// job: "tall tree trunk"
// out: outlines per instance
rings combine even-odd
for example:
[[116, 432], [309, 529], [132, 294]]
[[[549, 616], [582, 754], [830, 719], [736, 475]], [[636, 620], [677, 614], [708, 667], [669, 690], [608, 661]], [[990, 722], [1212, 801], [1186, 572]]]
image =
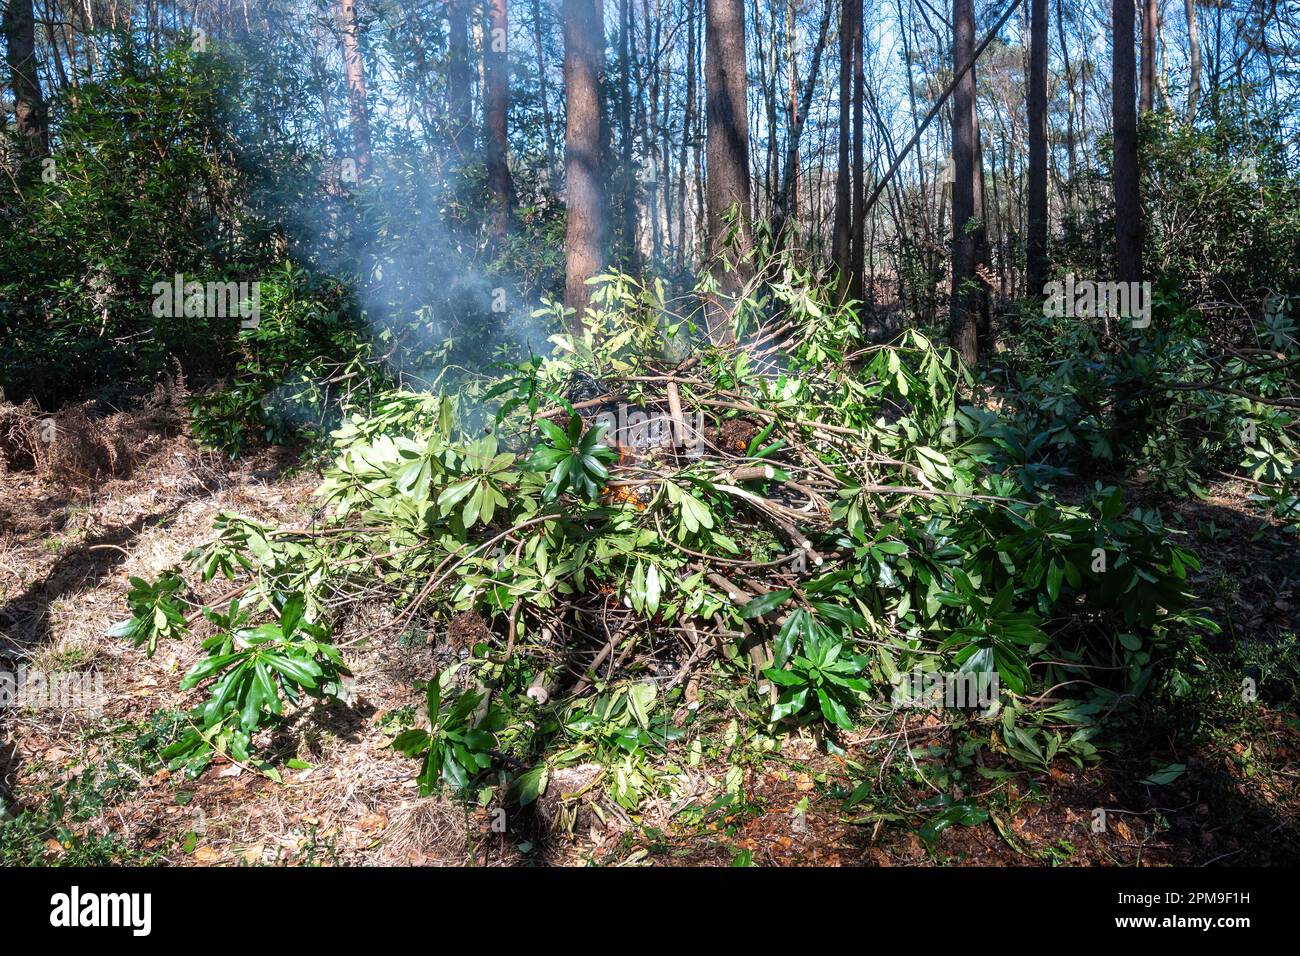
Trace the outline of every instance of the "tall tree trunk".
[[[727, 265], [717, 277], [723, 293], [738, 295], [748, 277], [748, 267], [742, 258], [751, 246], [751, 192], [748, 120], [746, 108], [747, 79], [745, 49], [745, 17], [743, 0], [706, 0], [706, 47], [705, 70], [707, 110], [707, 161], [706, 176], [709, 249], [711, 257], [723, 259]], [[706, 324], [711, 342], [728, 342], [733, 335], [728, 313], [714, 300], [706, 311]], [[728, 216], [736, 213], [735, 247], [728, 247]]]
[[489, 231], [494, 237], [505, 236], [515, 210], [516, 194], [508, 163], [508, 118], [509, 96], [508, 33], [508, 14], [506, 0], [487, 0], [489, 24], [484, 53], [486, 85], [484, 97], [487, 184], [490, 195]]
[[556, 158], [556, 147], [549, 98], [549, 85], [545, 52], [543, 41], [543, 27], [540, 0], [532, 0], [532, 10], [537, 69], [539, 80], [539, 92], [546, 156], [546, 181], [549, 182], [554, 173]]
[[695, 124], [692, 139], [692, 166], [695, 189], [694, 223], [696, 255], [701, 264], [708, 257], [707, 218], [705, 203], [705, 171], [703, 155], [707, 106], [704, 96], [703, 60], [704, 52], [702, 48], [704, 34], [703, 9], [704, 0], [696, 0], [695, 39], [697, 46], [697, 66], [696, 87], [697, 99], [694, 111]]
[[1071, 208], [1076, 167], [1075, 106], [1076, 101], [1075, 86], [1075, 75], [1071, 62], [1064, 27], [1064, 13], [1062, 0], [1057, 0], [1057, 29], [1062, 55], [1068, 92], [1066, 141], [1067, 153], [1067, 168], [1065, 205], [1067, 209]]
[[[24, 145], [24, 151], [29, 160], [35, 160], [48, 153], [48, 124], [45, 104], [39, 80], [35, 50], [35, 30], [32, 0], [9, 0], [3, 23], [3, 31], [6, 38], [6, 56], [14, 102], [17, 131]], [[34, 164], [28, 163], [27, 170], [34, 170]]]
[[358, 37], [358, 25], [355, 0], [340, 0], [340, 12], [346, 84], [349, 92], [349, 105], [354, 154], [358, 178], [364, 178], [370, 166], [371, 146], [365, 75]]
[[1168, 85], [1168, 45], [1165, 38], [1165, 22], [1163, 8], [1158, 8], [1155, 46], [1157, 51], [1157, 64], [1155, 77], [1156, 89], [1160, 101], [1167, 109], [1171, 103]]
[[566, 188], [565, 306], [576, 311], [572, 320], [575, 333], [581, 333], [592, 290], [587, 281], [604, 267], [604, 202], [601, 186], [605, 172], [602, 138], [601, 93], [605, 43], [602, 0], [563, 0], [564, 74], [566, 97], [566, 135], [565, 146]]
[[[786, 160], [774, 210], [774, 217], [778, 215], [786, 180], [790, 180], [794, 194], [792, 198], [796, 207], [798, 202], [798, 168], [799, 162], [798, 145], [794, 135], [795, 129], [801, 126], [800, 93], [798, 79], [798, 41], [796, 0], [786, 0], [786, 18], [785, 31], [788, 86], [787, 151]], [[789, 177], [791, 164], [794, 169], [793, 179]], [[811, 75], [815, 77], [815, 67]]]
[[1213, 48], [1213, 60], [1210, 81], [1210, 100], [1211, 114], [1217, 126], [1219, 116], [1221, 65], [1222, 61], [1222, 33], [1224, 8], [1225, 4], [1221, 1], [1216, 3]]
[[647, 196], [647, 217], [649, 221], [652, 261], [658, 263], [662, 253], [662, 232], [660, 220], [660, 183], [663, 179], [663, 170], [658, 168], [660, 132], [660, 75], [657, 69], [661, 25], [659, 6], [656, 0], [653, 11], [648, 0], [641, 0], [645, 26], [644, 39], [647, 47], [646, 56], [646, 83], [648, 87], [648, 99], [646, 111], [647, 128], [645, 161], [648, 167], [645, 181]]
[[448, 102], [451, 118], [451, 141], [456, 154], [463, 159], [473, 148], [473, 124], [471, 100], [471, 77], [469, 57], [468, 22], [469, 0], [448, 0]]
[[1047, 71], [1048, 47], [1047, 0], [1031, 0], [1030, 55], [1028, 106], [1028, 219], [1026, 265], [1028, 294], [1034, 297], [1041, 292], [1047, 278], [1048, 199], [1047, 192], [1047, 161], [1048, 139], [1047, 114]]
[[677, 254], [677, 263], [679, 270], [685, 265], [687, 254], [687, 233], [686, 228], [688, 147], [694, 137], [696, 89], [696, 47], [697, 43], [696, 20], [697, 0], [687, 0], [687, 16], [688, 20], [686, 70], [686, 84], [682, 138], [680, 146], [679, 168], [680, 184], [678, 201], [679, 243]]
[[57, 89], [61, 91], [70, 88], [70, 79], [65, 69], [61, 52], [54, 30], [52, 19], [47, 9], [42, 18], [46, 40], [51, 52], [57, 79]]
[[1189, 52], [1189, 83], [1186, 114], [1188, 124], [1194, 121], [1199, 102], [1201, 82], [1202, 58], [1196, 0], [1185, 0], [1185, 12], [1187, 21]]
[[638, 219], [638, 185], [641, 173], [634, 163], [634, 144], [632, 128], [631, 58], [630, 51], [632, 24], [631, 0], [619, 0], [618, 69], [618, 118], [621, 167], [619, 172], [618, 201], [620, 224], [620, 246], [618, 258], [620, 268], [628, 272], [635, 272], [639, 268]]
[[664, 243], [664, 259], [673, 244], [673, 170], [672, 166], [673, 154], [672, 132], [673, 126], [673, 71], [670, 57], [665, 54], [660, 56], [662, 72], [662, 110], [657, 128], [662, 131], [660, 155], [663, 196], [660, 206], [661, 214], [661, 231]]
[[[797, 216], [798, 208], [799, 145], [812, 104], [812, 100], [828, 35], [832, 9], [831, 0], [824, 0], [823, 10], [817, 43], [814, 48], [809, 74], [800, 99], [794, 106], [792, 127], [789, 133], [783, 178], [777, 199], [773, 224], [773, 233], [779, 243], [782, 239], [788, 222]], [[794, 63], [792, 58], [791, 71], [794, 77]]]
[[952, 186], [953, 240], [949, 329], [950, 342], [965, 363], [974, 366], [978, 361], [979, 292], [976, 283], [977, 240], [973, 230], [975, 217], [976, 135], [974, 126], [976, 85], [974, 68], [966, 69], [974, 58], [974, 0], [953, 0], [954, 74], [960, 76], [953, 94], [953, 182]]
[[[658, 257], [660, 238], [658, 219], [658, 183], [660, 171], [658, 167], [658, 106], [659, 74], [655, 67], [657, 44], [657, 18], [652, 12], [648, 0], [641, 0], [641, 33], [644, 50], [644, 62], [636, 66], [637, 81], [635, 97], [637, 105], [637, 121], [643, 146], [643, 155], [638, 168], [636, 197], [638, 201], [644, 199], [647, 233], [652, 260]], [[639, 258], [641, 250], [638, 234], [637, 252]], [[635, 28], [635, 9], [631, 17]]]
[[[971, 125], [975, 147], [974, 166], [972, 173], [972, 193], [975, 213], [974, 232], [976, 275], [980, 276], [980, 266], [987, 268], [990, 261], [988, 235], [989, 214], [986, 202], [982, 138], [976, 97], [971, 102]], [[991, 322], [991, 289], [981, 276], [975, 284], [974, 292], [977, 315], [977, 341], [979, 353], [986, 355], [992, 353], [993, 333]], [[1009, 152], [1014, 156], [1019, 152], [1012, 137]], [[1014, 161], [1007, 165], [1014, 175]], [[1023, 216], [1016, 216], [1016, 221], [1023, 225]]]
[[1154, 104], [1154, 93], [1156, 82], [1157, 0], [1143, 0], [1143, 13], [1141, 49], [1141, 74], [1140, 109], [1143, 114], [1152, 111]]
[[864, 53], [863, 0], [844, 0], [852, 5], [853, 93], [853, 145], [852, 172], [853, 210], [850, 233], [851, 252], [850, 261], [851, 277], [849, 291], [850, 298], [864, 300], [864, 272], [865, 254], [864, 235], [865, 213], [864, 122]]
[[1140, 281], [1142, 272], [1142, 232], [1137, 149], [1137, 121], [1135, 105], [1135, 47], [1134, 43], [1135, 15], [1134, 0], [1112, 0], [1113, 42], [1113, 160], [1112, 165], [1118, 277], [1120, 281]]
[[551, 85], [546, 76], [546, 48], [542, 41], [542, 0], [533, 0], [533, 42], [537, 44], [537, 95], [541, 98], [542, 112], [542, 137], [546, 144], [546, 171], [545, 182], [550, 183], [555, 173], [555, 131], [551, 119]]
[[832, 242], [832, 258], [839, 274], [838, 298], [843, 299], [849, 295], [852, 278], [852, 180], [851, 167], [852, 127], [851, 121], [853, 64], [853, 0], [841, 0], [839, 34], [838, 140], [835, 195], [835, 213]]

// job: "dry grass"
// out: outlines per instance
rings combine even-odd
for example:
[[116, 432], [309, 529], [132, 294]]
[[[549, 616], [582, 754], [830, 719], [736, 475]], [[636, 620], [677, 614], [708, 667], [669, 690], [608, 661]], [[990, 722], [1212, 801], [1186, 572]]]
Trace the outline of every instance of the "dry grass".
[[[146, 726], [156, 712], [183, 711], [196, 701], [177, 689], [180, 677], [200, 655], [201, 633], [161, 647], [152, 660], [125, 642], [105, 638], [106, 627], [124, 616], [128, 576], [154, 577], [212, 536], [213, 519], [223, 510], [281, 524], [301, 524], [315, 509], [315, 474], [284, 475], [275, 452], [233, 463], [197, 448], [169, 414], [174, 402], [163, 393], [141, 410], [98, 417], [80, 408], [56, 416], [60, 436], [78, 436], [76, 455], [40, 445], [34, 409], [0, 405], [0, 451], [11, 466], [0, 480], [0, 667], [99, 673], [108, 698], [102, 715], [50, 710], [0, 711], [0, 725], [14, 752], [0, 755], [0, 795], [40, 802], [50, 786], [105, 763], [117, 740], [114, 728]], [[381, 720], [388, 711], [420, 703], [412, 683], [435, 670], [438, 651], [432, 646], [367, 645], [365, 635], [386, 630], [394, 611], [384, 603], [352, 606], [341, 628], [352, 672], [347, 703], [311, 707], [259, 742], [282, 761], [295, 756], [311, 769], [286, 770], [282, 786], [251, 770], [219, 759], [197, 780], [159, 771], [141, 778], [133, 794], [82, 828], [99, 834], [111, 832], [130, 846], [178, 865], [455, 864], [501, 865], [522, 859], [513, 840], [493, 832], [487, 810], [470, 810], [450, 799], [418, 797], [413, 762], [392, 750]]]
[[129, 476], [134, 466], [154, 456], [169, 436], [176, 435], [185, 419], [188, 392], [182, 375], [159, 382], [150, 397], [129, 411], [107, 411], [91, 401], [71, 405], [51, 414], [40, 411], [30, 400], [21, 406], [0, 401], [0, 475], [15, 471], [33, 471], [46, 481], [85, 490], [109, 478]]

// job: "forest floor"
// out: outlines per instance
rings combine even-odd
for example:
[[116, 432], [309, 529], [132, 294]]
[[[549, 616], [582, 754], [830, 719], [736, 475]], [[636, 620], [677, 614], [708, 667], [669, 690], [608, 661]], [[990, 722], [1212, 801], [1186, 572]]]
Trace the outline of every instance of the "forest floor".
[[[192, 701], [176, 687], [198, 655], [201, 635], [162, 645], [154, 658], [103, 631], [126, 614], [127, 576], [154, 577], [209, 537], [217, 513], [231, 510], [265, 521], [303, 525], [316, 517], [315, 474], [295, 468], [293, 454], [272, 450], [234, 462], [201, 450], [184, 434], [159, 435], [125, 475], [79, 490], [30, 472], [0, 473], [0, 670], [98, 671], [108, 698], [100, 715], [29, 709], [0, 711], [0, 798], [31, 825], [9, 825], [2, 862], [222, 865], [398, 864], [985, 865], [1279, 864], [1300, 862], [1300, 723], [1285, 678], [1293, 664], [1271, 657], [1279, 635], [1294, 633], [1300, 605], [1300, 577], [1294, 545], [1280, 541], [1245, 504], [1245, 486], [1224, 484], [1205, 501], [1164, 504], [1177, 515], [1206, 564], [1197, 585], [1225, 631], [1208, 650], [1258, 660], [1259, 705], [1234, 707], [1233, 670], [1219, 674], [1210, 659], [1185, 713], [1135, 711], [1102, 741], [1103, 762], [1079, 769], [1060, 761], [1046, 774], [993, 765], [971, 798], [991, 814], [985, 823], [950, 826], [928, 842], [919, 835], [920, 806], [934, 791], [901, 788], [888, 777], [856, 802], [848, 796], [878, 769], [865, 754], [870, 730], [846, 736], [844, 757], [827, 755], [811, 737], [786, 737], [775, 750], [745, 743], [763, 739], [735, 706], [692, 726], [675, 763], [663, 765], [672, 798], [649, 798], [631, 812], [603, 798], [596, 764], [559, 771], [539, 804], [505, 819], [493, 809], [417, 794], [413, 762], [391, 749], [393, 727], [422, 702], [413, 684], [438, 668], [439, 646], [367, 645], [367, 628], [391, 609], [361, 607], [337, 633], [354, 676], [346, 702], [303, 711], [268, 741], [283, 770], [282, 782], [219, 758], [196, 780], [166, 771], [156, 757], [157, 747]], [[920, 712], [908, 725], [908, 744], [924, 776], [927, 743], [943, 728]], [[1167, 785], [1142, 782], [1170, 764], [1186, 769]], [[1270, 693], [1293, 703], [1273, 707]]]

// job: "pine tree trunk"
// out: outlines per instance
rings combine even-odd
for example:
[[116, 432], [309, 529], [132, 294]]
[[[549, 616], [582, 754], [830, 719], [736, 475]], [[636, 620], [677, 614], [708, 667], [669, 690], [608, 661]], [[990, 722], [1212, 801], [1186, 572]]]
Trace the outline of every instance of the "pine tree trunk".
[[835, 196], [835, 213], [832, 242], [832, 258], [840, 277], [839, 298], [846, 298], [849, 294], [852, 276], [851, 254], [852, 184], [851, 165], [852, 127], [851, 123], [853, 60], [852, 0], [841, 0], [839, 31], [839, 40], [838, 139]]
[[1137, 121], [1135, 105], [1136, 64], [1134, 39], [1135, 21], [1134, 0], [1112, 0], [1113, 40], [1113, 160], [1112, 164], [1118, 277], [1120, 281], [1140, 281], [1142, 272], [1141, 217], [1137, 147]]
[[451, 119], [451, 140], [455, 153], [463, 160], [473, 147], [473, 128], [468, 36], [468, 10], [469, 0], [448, 0], [448, 102]]
[[850, 234], [851, 251], [850, 262], [851, 277], [849, 291], [850, 298], [864, 300], [865, 247], [864, 243], [865, 203], [864, 132], [864, 93], [863, 6], [862, 0], [844, 0], [852, 7], [853, 93], [853, 105], [852, 212]]
[[687, 0], [687, 33], [686, 84], [682, 138], [680, 146], [679, 169], [680, 178], [678, 203], [679, 243], [677, 254], [677, 264], [679, 269], [683, 268], [687, 260], [687, 173], [689, 144], [694, 137], [696, 89], [696, 6], [697, 0]]
[[1143, 114], [1152, 111], [1154, 104], [1154, 94], [1156, 78], [1156, 55], [1157, 13], [1156, 0], [1143, 0], [1143, 24], [1142, 35], [1140, 109]]
[[369, 168], [371, 157], [371, 146], [364, 66], [360, 52], [355, 0], [340, 0], [340, 13], [344, 53], [344, 68], [349, 97], [350, 119], [354, 153], [358, 177], [363, 179]]
[[[974, 123], [975, 109], [975, 72], [973, 68], [966, 71], [956, 85], [953, 96], [953, 182], [952, 187], [953, 241], [949, 330], [950, 342], [965, 363], [972, 366], [978, 363], [978, 325], [979, 297], [976, 275], [977, 240], [972, 228], [976, 213], [975, 178], [976, 148]], [[973, 59], [974, 45], [974, 15], [973, 0], [953, 0], [954, 51], [953, 74], [960, 74]]]
[[1185, 0], [1185, 9], [1188, 31], [1189, 55], [1189, 83], [1186, 114], [1188, 124], [1194, 121], [1199, 103], [1201, 83], [1202, 59], [1196, 0]]
[[9, 0], [3, 23], [3, 30], [6, 40], [6, 57], [14, 100], [17, 131], [28, 160], [35, 160], [46, 155], [48, 151], [48, 124], [46, 108], [39, 80], [35, 50], [35, 32], [32, 0]]
[[576, 311], [572, 321], [576, 332], [581, 333], [592, 290], [587, 281], [604, 267], [604, 202], [602, 184], [605, 173], [602, 138], [601, 91], [605, 44], [602, 0], [563, 0], [563, 23], [565, 48], [564, 75], [566, 97], [565, 186], [567, 212], [565, 258], [566, 263], [565, 306]]
[[646, 40], [648, 45], [646, 70], [649, 90], [647, 107], [648, 135], [646, 145], [646, 162], [648, 166], [645, 186], [647, 194], [647, 214], [650, 226], [651, 256], [653, 262], [657, 263], [661, 260], [663, 236], [660, 215], [660, 185], [664, 178], [664, 170], [658, 167], [660, 132], [660, 74], [656, 68], [655, 52], [659, 47], [661, 24], [657, 0], [652, 11], [648, 0], [642, 0]]
[[619, 77], [618, 118], [621, 167], [619, 177], [617, 200], [620, 218], [620, 250], [617, 258], [621, 269], [633, 273], [639, 268], [638, 221], [637, 195], [639, 171], [634, 163], [631, 100], [631, 0], [619, 0], [618, 69]]
[[[747, 82], [745, 50], [745, 14], [742, 0], [706, 0], [706, 46], [705, 69], [707, 113], [707, 159], [706, 178], [709, 251], [712, 258], [725, 260], [727, 266], [718, 270], [717, 279], [723, 293], [732, 296], [739, 294], [748, 277], [748, 265], [741, 259], [751, 244], [751, 190], [748, 121], [746, 106]], [[711, 342], [722, 343], [733, 338], [729, 314], [715, 298], [706, 309], [706, 324]], [[733, 213], [737, 216], [734, 246], [728, 246], [729, 218]]]
[[508, 148], [509, 73], [507, 48], [508, 18], [506, 0], [487, 0], [489, 27], [485, 40], [484, 59], [486, 83], [484, 98], [487, 185], [489, 189], [491, 208], [488, 218], [489, 233], [495, 237], [504, 236], [515, 213], [516, 195], [508, 163]]
[[1047, 160], [1048, 138], [1047, 115], [1047, 73], [1048, 47], [1047, 0], [1031, 0], [1031, 34], [1028, 106], [1028, 164], [1027, 292], [1031, 296], [1038, 296], [1047, 280], [1048, 197], [1047, 192]]

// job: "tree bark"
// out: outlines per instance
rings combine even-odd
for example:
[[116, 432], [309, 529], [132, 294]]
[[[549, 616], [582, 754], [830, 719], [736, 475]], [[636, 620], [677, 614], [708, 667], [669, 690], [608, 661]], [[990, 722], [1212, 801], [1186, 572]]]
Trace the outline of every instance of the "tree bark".
[[516, 194], [508, 163], [508, 115], [509, 103], [508, 30], [508, 13], [506, 0], [487, 0], [489, 24], [484, 53], [486, 85], [484, 99], [487, 185], [489, 189], [491, 208], [488, 219], [489, 233], [498, 238], [505, 235], [515, 212]]
[[646, 173], [643, 177], [645, 190], [652, 262], [658, 263], [662, 253], [662, 232], [660, 220], [660, 184], [664, 177], [664, 171], [658, 167], [660, 131], [660, 74], [657, 68], [661, 25], [657, 0], [652, 11], [649, 0], [642, 0], [642, 7], [646, 53], [645, 85], [648, 89], [644, 124]]
[[776, 6], [769, 3], [769, 43], [765, 41], [763, 26], [763, 9], [758, 0], [751, 0], [752, 6], [754, 37], [753, 60], [757, 68], [757, 85], [761, 93], [765, 117], [764, 128], [773, 132], [766, 136], [765, 157], [758, 195], [768, 204], [766, 211], [770, 211], [770, 205], [775, 193], [774, 167], [776, 160], [777, 101], [776, 56]]
[[697, 98], [694, 109], [694, 125], [692, 137], [692, 170], [695, 187], [694, 196], [694, 240], [696, 256], [702, 266], [708, 255], [707, 218], [705, 199], [705, 170], [703, 153], [704, 147], [707, 106], [703, 73], [704, 44], [704, 31], [703, 0], [695, 0], [696, 15], [693, 21], [693, 35], [696, 48], [696, 90]]
[[[739, 293], [748, 278], [748, 267], [743, 257], [751, 246], [751, 190], [748, 121], [746, 106], [747, 81], [745, 47], [745, 14], [742, 0], [706, 0], [706, 46], [705, 69], [707, 112], [706, 176], [708, 231], [710, 256], [725, 263], [717, 278], [723, 292], [733, 296]], [[730, 315], [714, 300], [705, 311], [709, 340], [722, 344], [732, 338]], [[735, 244], [728, 244], [728, 216], [735, 212]]]
[[371, 146], [365, 75], [358, 39], [358, 25], [355, 0], [340, 0], [340, 12], [346, 84], [349, 92], [349, 105], [354, 154], [358, 178], [364, 178], [370, 166]]
[[1135, 15], [1134, 0], [1112, 0], [1113, 42], [1112, 106], [1114, 131], [1112, 167], [1118, 275], [1120, 281], [1140, 281], [1142, 272], [1142, 230], [1137, 149], [1137, 121], [1135, 105], [1135, 47], [1134, 43]]
[[953, 96], [953, 145], [952, 156], [954, 180], [952, 186], [953, 239], [949, 333], [951, 344], [966, 364], [973, 366], [978, 363], [978, 294], [976, 272], [977, 241], [974, 233], [976, 156], [974, 120], [976, 81], [972, 64], [974, 51], [974, 0], [953, 0], [954, 57], [953, 70], [959, 76]]
[[458, 157], [464, 159], [473, 147], [473, 125], [471, 99], [471, 77], [469, 60], [468, 17], [469, 0], [448, 0], [448, 102], [451, 119], [451, 142]]
[[1143, 0], [1141, 71], [1140, 110], [1144, 114], [1152, 111], [1154, 104], [1154, 93], [1156, 81], [1156, 73], [1157, 11], [1156, 0]]
[[865, 247], [864, 238], [865, 171], [864, 166], [864, 67], [863, 0], [844, 0], [852, 5], [853, 93], [853, 144], [852, 173], [853, 211], [850, 233], [851, 254], [850, 259], [851, 276], [849, 294], [852, 299], [864, 300]]
[[1028, 97], [1028, 164], [1027, 292], [1031, 296], [1038, 296], [1047, 279], [1048, 198], [1047, 193], [1047, 161], [1048, 139], [1047, 114], [1047, 75], [1048, 43], [1047, 0], [1032, 0], [1031, 7], [1029, 92]]
[[[662, 72], [662, 110], [657, 128], [662, 131], [660, 155], [661, 177], [663, 197], [659, 205], [661, 212], [661, 230], [664, 245], [663, 256], [666, 261], [669, 248], [673, 248], [673, 144], [672, 140], [674, 75], [671, 59], [665, 52], [659, 55]], [[663, 30], [662, 24], [657, 28]]]
[[687, 0], [687, 38], [685, 102], [679, 162], [679, 195], [678, 200], [679, 244], [677, 252], [677, 265], [680, 270], [687, 262], [687, 174], [689, 145], [694, 138], [695, 125], [696, 79], [696, 48], [697, 44], [696, 25], [696, 0]]
[[[971, 183], [975, 215], [972, 233], [975, 245], [975, 271], [978, 278], [974, 285], [975, 306], [977, 314], [977, 347], [980, 354], [986, 355], [991, 353], [993, 344], [993, 332], [991, 320], [991, 306], [992, 290], [981, 275], [980, 266], [987, 268], [990, 261], [988, 235], [989, 214], [986, 202], [982, 137], [976, 96], [971, 103], [971, 129], [975, 149]], [[1018, 154], [1013, 137], [1009, 145], [1009, 150], [1012, 155]], [[1023, 216], [1017, 216], [1015, 220], [1023, 226]], [[1013, 168], [1013, 161], [1006, 164]]]
[[[774, 209], [774, 216], [779, 213], [776, 207], [781, 203], [781, 191], [785, 185], [792, 162], [795, 174], [791, 180], [794, 192], [793, 199], [796, 205], [798, 201], [798, 170], [799, 160], [798, 147], [794, 140], [794, 130], [801, 125], [800, 92], [798, 78], [798, 34], [796, 0], [786, 0], [786, 21], [785, 26], [786, 64], [788, 84], [787, 153]], [[790, 149], [790, 143], [794, 143], [794, 150]], [[815, 69], [811, 75], [815, 79]]]
[[1066, 140], [1067, 154], [1067, 176], [1065, 182], [1065, 203], [1067, 211], [1072, 208], [1076, 162], [1075, 107], [1076, 100], [1075, 85], [1075, 73], [1071, 63], [1064, 27], [1064, 14], [1062, 0], [1057, 0], [1057, 31], [1063, 59], [1066, 82], [1068, 92]]
[[852, 104], [853, 56], [853, 0], [841, 0], [840, 10], [839, 41], [838, 138], [835, 197], [835, 214], [832, 242], [832, 258], [839, 274], [838, 298], [843, 299], [849, 295], [852, 277], [851, 221], [853, 216], [851, 163], [852, 135], [851, 112]]
[[604, 203], [602, 185], [605, 172], [602, 138], [601, 91], [605, 43], [602, 0], [563, 0], [564, 74], [566, 97], [566, 133], [565, 148], [566, 188], [565, 306], [576, 311], [572, 320], [575, 333], [581, 334], [592, 291], [587, 281], [604, 267]]
[[[2, 27], [6, 38], [6, 57], [14, 100], [17, 132], [23, 144], [27, 159], [34, 161], [48, 153], [48, 121], [45, 103], [39, 80], [35, 50], [35, 30], [32, 0], [9, 0]], [[34, 165], [29, 163], [26, 168], [34, 170]]]
[[619, 251], [616, 257], [620, 268], [627, 272], [635, 272], [639, 268], [638, 221], [637, 193], [640, 172], [634, 162], [634, 141], [632, 127], [631, 58], [630, 48], [632, 25], [631, 0], [619, 0], [618, 67], [618, 114], [620, 165], [617, 198], [619, 221]]
[[1185, 0], [1185, 9], [1188, 31], [1189, 57], [1189, 83], [1186, 114], [1188, 124], [1193, 122], [1197, 111], [1200, 95], [1202, 64], [1202, 58], [1196, 0]]

